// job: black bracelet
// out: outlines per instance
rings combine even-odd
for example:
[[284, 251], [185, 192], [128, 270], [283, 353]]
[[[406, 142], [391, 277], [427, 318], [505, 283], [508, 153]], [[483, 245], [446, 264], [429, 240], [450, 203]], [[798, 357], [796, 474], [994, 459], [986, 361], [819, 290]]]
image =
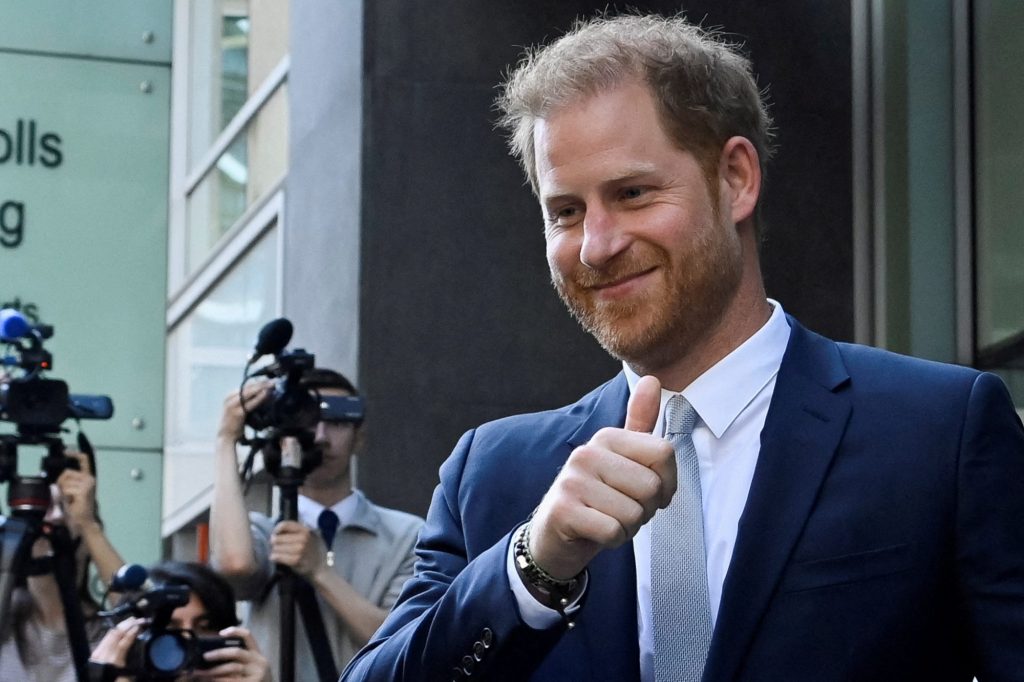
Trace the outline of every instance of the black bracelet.
[[586, 573], [586, 569], [573, 578], [565, 579], [558, 579], [552, 576], [535, 562], [529, 547], [530, 531], [531, 522], [527, 522], [516, 533], [513, 548], [513, 555], [516, 566], [522, 576], [534, 589], [547, 597], [547, 606], [557, 611], [570, 629], [574, 627], [574, 622], [569, 620], [565, 610], [573, 601]]

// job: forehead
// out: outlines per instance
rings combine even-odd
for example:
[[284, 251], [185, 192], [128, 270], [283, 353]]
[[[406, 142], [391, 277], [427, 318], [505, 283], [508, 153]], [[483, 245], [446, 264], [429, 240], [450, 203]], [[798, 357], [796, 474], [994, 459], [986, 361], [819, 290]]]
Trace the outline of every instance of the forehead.
[[652, 93], [645, 84], [635, 81], [627, 81], [613, 88], [572, 101], [557, 108], [535, 123], [534, 136], [538, 182], [542, 197], [559, 193], [575, 180], [594, 179], [606, 180], [618, 176], [624, 177], [650, 171], [666, 160], [666, 155], [679, 152], [663, 128]]

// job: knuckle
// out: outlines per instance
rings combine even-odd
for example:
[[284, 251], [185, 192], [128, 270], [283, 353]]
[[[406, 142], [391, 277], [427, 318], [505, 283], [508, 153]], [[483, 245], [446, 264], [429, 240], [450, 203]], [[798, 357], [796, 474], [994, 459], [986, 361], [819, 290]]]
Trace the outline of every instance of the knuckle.
[[582, 477], [570, 471], [560, 482], [560, 489], [567, 495], [574, 497], [578, 497], [583, 491], [585, 484]]
[[639, 503], [633, 503], [626, 512], [625, 525], [630, 528], [638, 529], [646, 520], [647, 512], [645, 506]]
[[656, 499], [660, 494], [662, 490], [662, 480], [653, 471], [647, 470], [637, 481], [639, 493], [642, 500]]
[[614, 548], [622, 545], [628, 539], [626, 533], [625, 529], [622, 524], [616, 521], [609, 519], [609, 523], [604, 524], [599, 532], [599, 540], [602, 545], [608, 548]]
[[567, 460], [563, 471], [570, 470], [577, 467], [585, 466], [589, 461], [593, 459], [594, 453], [594, 448], [589, 444], [585, 444], [574, 449]]

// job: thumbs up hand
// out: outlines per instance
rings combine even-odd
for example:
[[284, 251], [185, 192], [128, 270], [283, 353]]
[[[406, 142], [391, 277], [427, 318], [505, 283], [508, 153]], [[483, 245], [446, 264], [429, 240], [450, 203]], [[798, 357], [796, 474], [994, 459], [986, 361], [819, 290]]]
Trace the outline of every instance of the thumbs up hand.
[[531, 522], [530, 535], [530, 551], [536, 564], [556, 579], [568, 579], [580, 573], [601, 550], [616, 547], [630, 540], [658, 509], [668, 505], [676, 489], [676, 468], [674, 450], [665, 439], [652, 435], [659, 414], [661, 389], [660, 382], [651, 375], [638, 381], [628, 405], [624, 428], [603, 428], [586, 444], [575, 449], [544, 497]]

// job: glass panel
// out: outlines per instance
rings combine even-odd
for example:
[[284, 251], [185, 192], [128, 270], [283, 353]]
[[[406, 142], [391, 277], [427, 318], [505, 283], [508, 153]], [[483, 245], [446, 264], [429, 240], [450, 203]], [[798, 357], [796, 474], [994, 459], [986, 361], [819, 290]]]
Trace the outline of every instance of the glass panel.
[[200, 2], [193, 0], [191, 8], [190, 44], [188, 162], [190, 168], [200, 161], [218, 136], [288, 51], [288, 2], [277, 0], [217, 0]]
[[186, 272], [190, 274], [199, 268], [218, 242], [238, 220], [249, 206], [261, 199], [285, 173], [287, 162], [287, 87], [284, 83], [235, 139], [206, 176], [187, 199], [186, 260]]
[[244, 363], [251, 350], [260, 327], [275, 316], [278, 285], [276, 228], [273, 228], [256, 243], [225, 277], [169, 335], [167, 447], [173, 447], [193, 443], [210, 444], [214, 437], [224, 396], [240, 384]]
[[1020, 28], [1024, 23], [1024, 4], [1016, 0], [977, 0], [975, 7], [975, 59], [977, 274], [977, 342], [980, 350], [1024, 334], [1024, 231], [1020, 226], [1020, 217], [1024, 212], [1024, 194], [1020, 190], [1020, 178], [1024, 177], [1024, 128], [1019, 124], [1024, 118], [1024, 73], [1017, 60], [1006, 57], [1020, 52]]

